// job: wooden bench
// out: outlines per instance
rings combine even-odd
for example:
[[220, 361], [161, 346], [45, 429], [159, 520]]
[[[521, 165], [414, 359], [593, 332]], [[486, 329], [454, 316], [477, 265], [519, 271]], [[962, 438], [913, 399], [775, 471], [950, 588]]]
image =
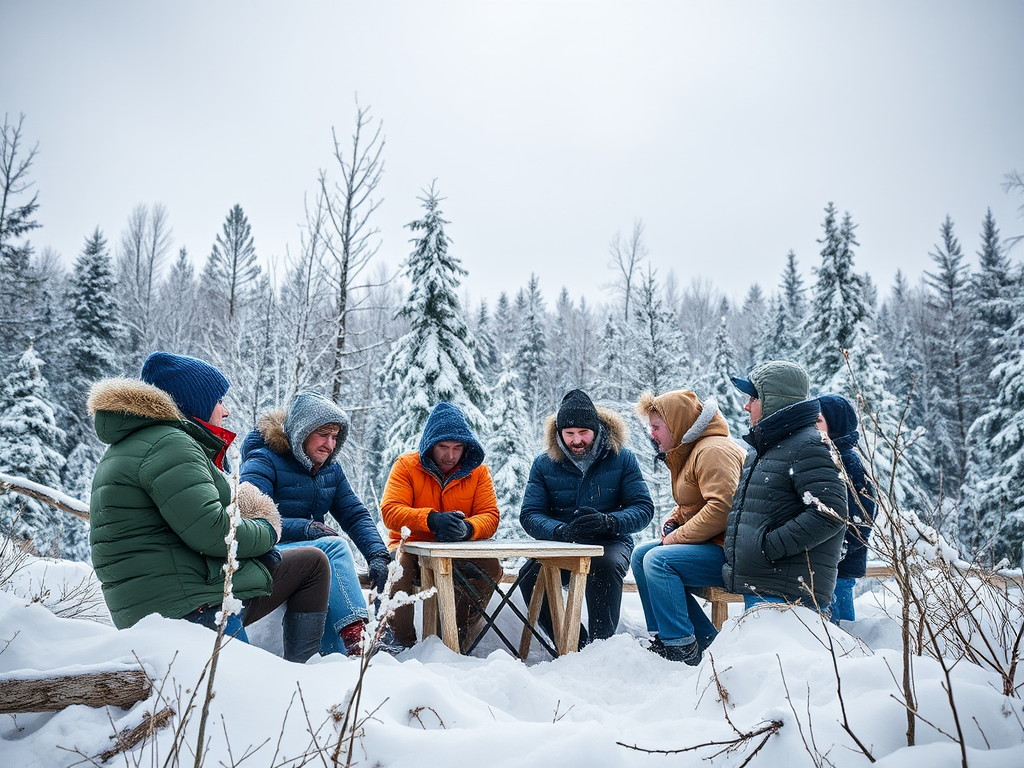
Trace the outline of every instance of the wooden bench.
[[[722, 588], [714, 587], [706, 587], [699, 590], [694, 593], [711, 604], [711, 620], [716, 629], [720, 630], [728, 617], [730, 603], [742, 603], [744, 599], [743, 595], [729, 592]], [[887, 579], [893, 577], [893, 569], [889, 566], [879, 563], [869, 563], [866, 570], [865, 578]], [[636, 583], [632, 580], [624, 582], [623, 591], [633, 593], [637, 591]], [[502, 583], [510, 583], [514, 581], [516, 574], [512, 572], [506, 572], [503, 577]]]

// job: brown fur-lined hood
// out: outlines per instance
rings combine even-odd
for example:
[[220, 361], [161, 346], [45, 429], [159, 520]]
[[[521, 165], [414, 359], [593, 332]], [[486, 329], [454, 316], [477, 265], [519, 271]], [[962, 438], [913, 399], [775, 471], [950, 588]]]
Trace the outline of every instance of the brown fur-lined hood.
[[[629, 436], [629, 429], [624, 419], [618, 414], [610, 409], [600, 406], [595, 406], [598, 414], [607, 448], [615, 455], [625, 446]], [[567, 458], [558, 439], [556, 424], [556, 414], [552, 414], [547, 420], [545, 428], [545, 449], [547, 454], [553, 461], [560, 462]]]
[[291, 446], [283, 427], [287, 412], [283, 408], [268, 413], [260, 418], [257, 423], [256, 430], [268, 447], [276, 453], [282, 455], [291, 455]]
[[107, 412], [162, 421], [184, 421], [185, 417], [178, 408], [168, 393], [154, 386], [138, 380], [122, 378], [101, 380], [91, 387], [87, 400], [88, 413], [95, 417], [98, 412]]

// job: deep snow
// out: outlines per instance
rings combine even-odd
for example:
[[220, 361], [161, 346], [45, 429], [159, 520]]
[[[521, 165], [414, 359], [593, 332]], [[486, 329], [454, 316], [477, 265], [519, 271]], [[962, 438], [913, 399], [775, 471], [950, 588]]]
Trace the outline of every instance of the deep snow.
[[[691, 668], [663, 660], [644, 649], [642, 612], [635, 594], [627, 594], [619, 635], [563, 658], [546, 662], [535, 644], [529, 665], [518, 662], [489, 638], [473, 657], [457, 656], [433, 637], [395, 659], [382, 653], [373, 658], [364, 686], [361, 714], [369, 713], [356, 740], [354, 763], [367, 766], [653, 766], [706, 765], [717, 747], [670, 755], [639, 752], [616, 743], [671, 751], [736, 736], [724, 714], [741, 730], [750, 731], [773, 719], [784, 723], [752, 760], [751, 766], [862, 766], [870, 764], [839, 724], [841, 715], [828, 639], [820, 620], [808, 610], [767, 608], [732, 616], [700, 667]], [[143, 714], [171, 703], [181, 713], [212, 650], [214, 635], [201, 627], [152, 615], [124, 632], [110, 626], [101, 601], [83, 618], [60, 618], [52, 609], [68, 611], [77, 600], [59, 600], [67, 585], [96, 587], [92, 571], [84, 564], [30, 558], [0, 590], [0, 679], [87, 668], [114, 669], [143, 665], [157, 683], [152, 698], [129, 709], [71, 707], [59, 713], [0, 715], [0, 768], [73, 765], [109, 749], [113, 733], [138, 724]], [[258, 647], [231, 642], [221, 656], [207, 734], [210, 739], [206, 765], [282, 766], [303, 764], [299, 756], [338, 739], [330, 710], [342, 706], [358, 675], [358, 662], [337, 655], [300, 665], [288, 663]], [[931, 768], [961, 765], [960, 747], [928, 724], [918, 722], [916, 748], [905, 747], [906, 714], [898, 702], [901, 670], [898, 627], [883, 611], [893, 600], [879, 589], [857, 598], [858, 622], [831, 629], [849, 723], [881, 766], [927, 765]], [[1024, 765], [1024, 710], [1021, 700], [1002, 696], [999, 679], [978, 667], [963, 663], [953, 669], [953, 691], [966, 733], [970, 766], [1001, 768]], [[955, 733], [940, 666], [922, 657], [914, 667], [922, 717], [947, 733]], [[129, 756], [115, 756], [109, 765], [165, 765], [173, 739], [171, 727]], [[713, 765], [740, 766], [761, 738], [711, 761]], [[272, 616], [255, 627], [254, 639], [272, 647], [276, 634]], [[195, 747], [197, 716], [189, 720], [185, 744]], [[519, 635], [509, 614], [500, 623], [510, 636]], [[714, 683], [715, 668], [727, 701]], [[193, 765], [189, 752], [179, 762]], [[314, 756], [310, 765], [329, 764]]]

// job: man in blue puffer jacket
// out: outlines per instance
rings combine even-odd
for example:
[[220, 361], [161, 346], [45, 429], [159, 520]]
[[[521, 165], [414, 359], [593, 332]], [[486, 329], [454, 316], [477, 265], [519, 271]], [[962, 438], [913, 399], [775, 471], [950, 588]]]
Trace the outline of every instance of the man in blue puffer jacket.
[[336, 457], [348, 433], [348, 415], [325, 396], [314, 392], [298, 393], [287, 412], [278, 411], [265, 415], [245, 440], [242, 449], [241, 482], [249, 482], [276, 501], [282, 520], [281, 548], [313, 546], [325, 551], [330, 561], [333, 573], [326, 626], [320, 651], [324, 656], [335, 651], [357, 656], [360, 652], [362, 629], [369, 615], [348, 542], [324, 521], [329, 511], [367, 561], [371, 586], [379, 594], [383, 593], [391, 557], [368, 511], [353, 491]]
[[[524, 494], [519, 522], [527, 533], [537, 539], [602, 545], [605, 554], [592, 558], [585, 591], [589, 622], [589, 636], [581, 626], [580, 647], [593, 639], [607, 639], [615, 633], [620, 613], [623, 581], [629, 566], [633, 545], [632, 534], [645, 528], [653, 520], [653, 503], [635, 456], [625, 445], [629, 432], [623, 419], [612, 410], [596, 407], [586, 393], [577, 389], [566, 393], [556, 414], [549, 418], [546, 427], [546, 452], [535, 457]], [[520, 587], [528, 604], [540, 570], [533, 559], [523, 565]], [[551, 620], [545, 599], [538, 621], [550, 636]], [[568, 572], [563, 571], [563, 584], [568, 582]]]

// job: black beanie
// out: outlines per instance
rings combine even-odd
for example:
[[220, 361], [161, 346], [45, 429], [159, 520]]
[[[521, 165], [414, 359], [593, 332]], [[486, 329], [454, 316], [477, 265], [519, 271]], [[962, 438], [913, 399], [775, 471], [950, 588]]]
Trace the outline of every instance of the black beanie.
[[563, 398], [556, 416], [556, 428], [560, 431], [568, 428], [589, 429], [597, 433], [600, 428], [600, 420], [596, 409], [590, 397], [580, 389], [570, 390]]

